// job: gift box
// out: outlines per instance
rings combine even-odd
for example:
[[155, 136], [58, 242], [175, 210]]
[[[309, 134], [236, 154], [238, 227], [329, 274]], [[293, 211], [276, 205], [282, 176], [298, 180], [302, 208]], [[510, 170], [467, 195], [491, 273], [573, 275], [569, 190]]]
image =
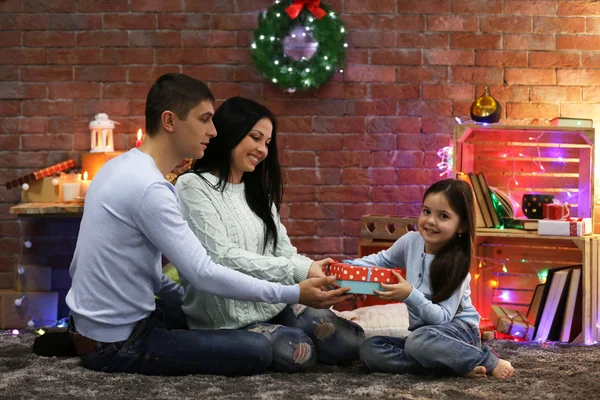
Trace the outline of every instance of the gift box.
[[551, 204], [543, 204], [543, 218], [553, 220], [565, 220], [570, 217], [571, 205], [564, 203], [555, 203]]
[[566, 220], [540, 220], [538, 224], [538, 235], [570, 236], [584, 236], [592, 233], [592, 218], [570, 218]]
[[[344, 263], [336, 262], [327, 267], [325, 271], [326, 275], [335, 275], [337, 284], [341, 287], [351, 287], [350, 293], [357, 294], [361, 294], [374, 295], [374, 290], [384, 290], [379, 284], [384, 283], [391, 284], [398, 283], [397, 279], [393, 274], [391, 269], [374, 266], [361, 266]], [[393, 269], [399, 273], [405, 270]]]
[[494, 325], [499, 332], [528, 340], [532, 340], [534, 331], [534, 326], [522, 312], [494, 305], [491, 308], [490, 317]]

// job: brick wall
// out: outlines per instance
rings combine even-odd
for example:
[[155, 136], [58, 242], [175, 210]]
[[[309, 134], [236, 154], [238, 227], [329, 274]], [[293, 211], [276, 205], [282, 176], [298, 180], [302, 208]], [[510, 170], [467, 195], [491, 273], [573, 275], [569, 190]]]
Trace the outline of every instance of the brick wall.
[[[187, 73], [208, 82], [220, 101], [238, 94], [264, 102], [279, 118], [286, 192], [282, 214], [292, 240], [301, 252], [311, 255], [356, 255], [361, 214], [373, 213], [416, 215], [423, 190], [438, 178], [436, 150], [450, 141], [454, 116], [467, 117], [470, 104], [487, 83], [504, 108], [503, 123], [537, 124], [558, 115], [594, 118], [600, 109], [600, 1], [450, 0], [332, 0], [325, 2], [341, 13], [349, 33], [348, 61], [344, 73], [316, 92], [288, 94], [265, 82], [252, 66], [249, 48], [258, 13], [273, 2], [258, 0], [149, 1], [4, 0], [0, 4], [0, 183], [42, 166], [74, 157], [89, 149], [88, 122], [96, 112], [105, 112], [122, 124], [114, 131], [117, 150], [133, 147], [135, 131], [143, 125], [144, 98], [154, 78], [171, 71]], [[44, 257], [56, 268], [67, 268], [78, 226], [73, 220], [17, 220], [7, 212], [19, 199], [19, 190], [0, 189], [0, 269], [9, 271], [22, 251], [24, 257]], [[32, 239], [32, 249], [23, 248], [22, 239]]]

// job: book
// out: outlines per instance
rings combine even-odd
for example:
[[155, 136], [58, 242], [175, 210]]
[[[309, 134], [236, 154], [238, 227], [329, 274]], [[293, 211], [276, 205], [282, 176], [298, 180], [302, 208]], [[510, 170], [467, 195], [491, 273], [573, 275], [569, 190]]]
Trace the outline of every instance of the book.
[[566, 308], [567, 295], [569, 290], [569, 286], [574, 269], [568, 269], [566, 280], [559, 297], [558, 303], [554, 317], [551, 322], [550, 329], [547, 338], [548, 341], [557, 341], [559, 340]]
[[471, 186], [473, 193], [474, 200], [475, 204], [474, 205], [476, 216], [476, 228], [486, 227], [485, 221], [483, 217], [479, 203], [476, 196], [472, 181], [471, 182], [471, 177], [464, 173], [459, 173], [458, 178], [466, 182]]
[[542, 298], [542, 296], [544, 289], [545, 284], [538, 284], [536, 287], [526, 315], [527, 319], [533, 324], [535, 324], [535, 320], [537, 316]]
[[536, 231], [538, 230], [538, 225], [539, 219], [515, 218], [504, 218], [504, 227], [508, 229], [518, 229]]
[[489, 210], [486, 204], [484, 195], [478, 178], [476, 174], [472, 173], [468, 173], [468, 176], [472, 184], [475, 194], [476, 199], [480, 209], [484, 222], [486, 228], [490, 228], [494, 227], [491, 215]]
[[499, 228], [502, 226], [499, 215], [494, 207], [493, 201], [491, 196], [491, 192], [484, 174], [476, 174], [479, 180], [480, 185], [486, 205], [487, 209], [488, 209], [492, 219], [492, 223], [491, 228]]
[[[582, 293], [581, 288], [582, 284], [581, 273], [581, 268], [574, 268], [570, 279], [565, 308], [559, 340], [562, 342], [570, 342], [581, 332], [582, 328], [581, 323], [582, 311], [581, 307]], [[579, 302], [579, 308], [576, 307], [578, 300]]]
[[562, 269], [553, 273], [552, 281], [549, 285], [548, 293], [544, 303], [543, 308], [541, 306], [542, 313], [534, 334], [534, 340], [546, 341], [550, 332], [553, 320], [556, 314], [560, 299], [568, 277], [571, 268]]
[[514, 207], [515, 204], [509, 196], [504, 192], [499, 189], [494, 187], [490, 187], [490, 189], [499, 200], [505, 211], [502, 215], [506, 214], [505, 218], [514, 218], [516, 214]]

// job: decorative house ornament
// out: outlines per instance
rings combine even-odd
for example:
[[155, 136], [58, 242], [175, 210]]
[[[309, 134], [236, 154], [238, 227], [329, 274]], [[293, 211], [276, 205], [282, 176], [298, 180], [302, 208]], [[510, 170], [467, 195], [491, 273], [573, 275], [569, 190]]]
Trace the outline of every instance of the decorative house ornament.
[[[271, 82], [291, 92], [319, 87], [330, 79], [336, 70], [343, 72], [342, 67], [345, 61], [347, 44], [345, 41], [346, 31], [338, 15], [318, 0], [305, 0], [283, 1], [278, 0], [263, 14], [259, 15], [259, 26], [254, 32], [254, 40], [251, 45], [253, 61], [260, 72], [267, 76]], [[298, 39], [301, 43], [311, 53], [307, 56], [296, 57], [294, 47], [286, 54], [286, 50]]]
[[499, 121], [501, 117], [502, 108], [500, 103], [490, 94], [488, 86], [485, 86], [483, 95], [475, 100], [470, 109], [470, 114], [473, 121], [485, 123], [495, 123]]
[[94, 120], [90, 121], [89, 128], [91, 131], [91, 148], [90, 152], [94, 153], [99, 152], [114, 152], [113, 131], [116, 122], [109, 119], [108, 115], [104, 113], [95, 114]]

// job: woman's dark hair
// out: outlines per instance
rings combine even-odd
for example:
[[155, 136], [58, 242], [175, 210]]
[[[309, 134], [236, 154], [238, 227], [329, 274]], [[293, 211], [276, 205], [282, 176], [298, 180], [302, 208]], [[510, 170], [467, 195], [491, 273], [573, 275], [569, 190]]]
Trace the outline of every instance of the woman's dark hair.
[[455, 293], [469, 273], [475, 240], [475, 229], [474, 200], [472, 190], [469, 184], [461, 180], [453, 179], [446, 179], [435, 183], [424, 192], [423, 203], [429, 195], [441, 193], [445, 196], [451, 208], [460, 218], [459, 230], [460, 234], [456, 234], [436, 255], [430, 266], [431, 302], [438, 303], [444, 301]]
[[233, 97], [224, 102], [217, 110], [212, 118], [218, 135], [211, 139], [202, 159], [196, 159], [191, 170], [197, 174], [209, 172], [217, 175], [220, 181], [215, 188], [224, 191], [231, 173], [233, 149], [247, 136], [257, 122], [264, 118], [268, 118], [271, 122], [273, 127], [272, 135], [268, 148], [269, 154], [262, 162], [257, 165], [254, 171], [243, 173], [242, 180], [245, 184], [245, 197], [250, 208], [265, 223], [265, 237], [263, 245], [264, 251], [269, 240], [273, 239], [275, 249], [277, 245], [277, 228], [272, 211], [272, 205], [279, 212], [283, 192], [283, 188], [277, 152], [277, 126], [275, 118], [267, 108], [254, 101], [240, 97]]

